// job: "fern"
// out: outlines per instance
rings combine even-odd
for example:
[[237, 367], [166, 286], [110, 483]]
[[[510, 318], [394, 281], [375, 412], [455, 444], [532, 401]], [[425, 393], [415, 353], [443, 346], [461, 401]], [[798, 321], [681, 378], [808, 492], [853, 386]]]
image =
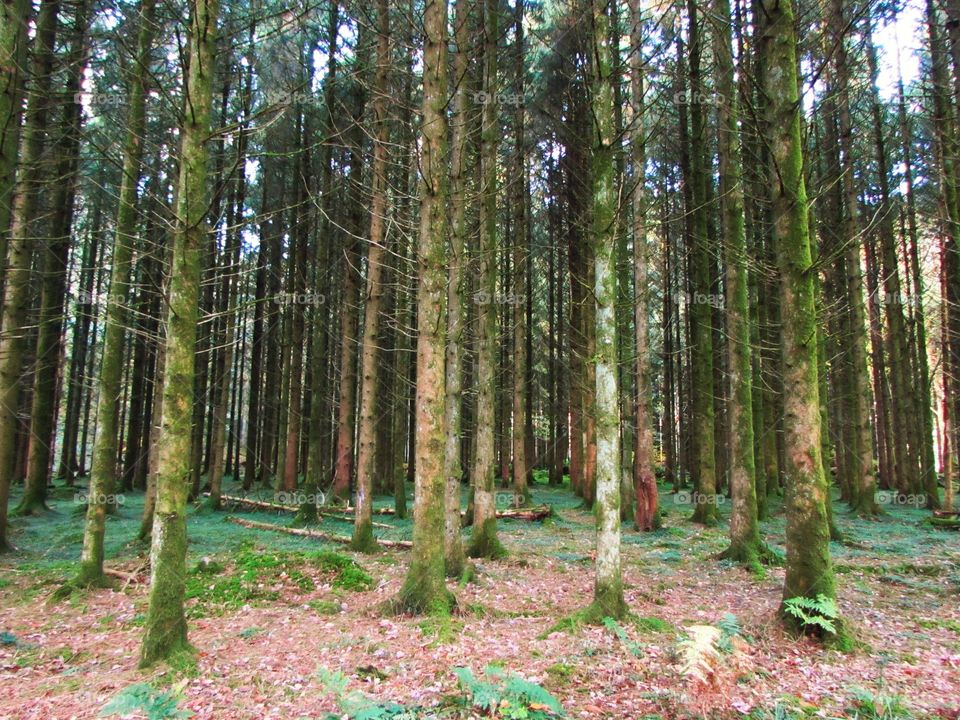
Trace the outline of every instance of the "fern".
[[709, 684], [715, 675], [719, 662], [720, 656], [716, 646], [716, 641], [722, 637], [722, 632], [718, 628], [708, 625], [696, 625], [689, 628], [689, 635], [680, 642], [680, 646], [683, 659], [681, 674], [691, 677], [702, 683]]
[[833, 634], [837, 632], [835, 621], [840, 616], [835, 602], [831, 598], [819, 593], [815, 599], [802, 596], [794, 597], [785, 601], [784, 606], [786, 612], [800, 620], [805, 630], [817, 627], [828, 633]]
[[733, 640], [738, 637], [743, 637], [742, 630], [736, 617], [730, 613], [725, 613], [718, 622], [717, 626], [720, 631], [720, 635], [715, 644], [717, 649], [724, 654], [731, 654], [734, 650]]
[[604, 627], [618, 638], [631, 655], [638, 658], [641, 654], [641, 649], [639, 644], [630, 640], [624, 628], [614, 619], [610, 617], [604, 617], [602, 620]]
[[538, 684], [525, 680], [519, 676], [513, 674], [504, 685], [504, 692], [507, 697], [523, 701], [525, 705], [535, 708], [539, 706], [545, 707], [557, 715], [563, 714], [562, 706], [552, 694]]
[[111, 699], [99, 712], [100, 718], [112, 715], [129, 715], [135, 713], [144, 713], [149, 720], [174, 720], [191, 717], [194, 713], [188, 710], [177, 708], [180, 697], [178, 692], [173, 690], [162, 692], [156, 690], [147, 683], [139, 683], [126, 687]]
[[564, 714], [561, 704], [545, 689], [514, 674], [508, 674], [500, 667], [489, 665], [484, 669], [485, 680], [477, 678], [468, 667], [455, 668], [454, 673], [471, 706], [480, 709], [493, 716], [515, 720], [529, 719], [538, 720], [551, 716]]
[[[463, 667], [454, 669], [454, 673], [457, 677], [461, 688], [468, 696], [473, 706], [492, 712], [498, 707], [502, 695], [494, 684], [477, 679], [469, 668]], [[488, 665], [487, 674], [496, 675]]]
[[422, 716], [421, 708], [404, 706], [391, 702], [378, 702], [359, 691], [346, 691], [349, 680], [341, 671], [332, 672], [323, 668], [318, 668], [316, 675], [318, 681], [323, 687], [325, 691], [333, 695], [341, 712], [327, 717], [331, 720], [339, 720], [344, 717], [353, 720], [414, 720]]

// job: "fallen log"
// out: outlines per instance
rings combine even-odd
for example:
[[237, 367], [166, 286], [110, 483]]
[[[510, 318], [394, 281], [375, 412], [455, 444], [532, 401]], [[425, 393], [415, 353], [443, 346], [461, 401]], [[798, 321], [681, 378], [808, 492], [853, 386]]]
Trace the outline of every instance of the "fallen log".
[[[272, 510], [284, 512], [297, 512], [299, 508], [295, 506], [271, 502], [236, 496], [221, 495], [221, 502], [226, 503], [230, 503], [248, 507], [253, 509], [266, 510]], [[204, 497], [209, 497], [209, 493], [204, 493]]]
[[952, 519], [944, 517], [939, 517], [935, 516], [928, 519], [929, 523], [935, 527], [953, 530], [960, 530], [960, 519]]
[[130, 573], [116, 569], [104, 567], [103, 572], [105, 575], [125, 581], [125, 586], [132, 583], [136, 584], [140, 582], [140, 578], [138, 572]]
[[[497, 519], [510, 519], [538, 521], [550, 516], [552, 511], [549, 505], [542, 505], [531, 507], [520, 507], [497, 510], [496, 515]], [[225, 503], [233, 503], [254, 509], [295, 513], [299, 510], [298, 506], [288, 505], [236, 496], [222, 495], [221, 500]], [[355, 507], [347, 506], [342, 508], [322, 510], [318, 508], [318, 514], [325, 517], [342, 516], [349, 516], [355, 514]], [[372, 515], [394, 515], [396, 511], [392, 506], [372, 509]], [[388, 529], [394, 529], [390, 525], [374, 522], [372, 526]], [[461, 516], [465, 516], [466, 512], [461, 512]]]
[[[300, 506], [289, 505], [278, 503], [258, 500], [237, 496], [222, 495], [220, 500], [224, 503], [230, 503], [247, 507], [257, 510], [262, 510], [295, 513], [300, 510]], [[317, 513], [323, 517], [337, 517], [344, 514], [342, 510], [321, 510], [318, 506]], [[383, 523], [372, 522], [373, 527], [377, 527], [385, 529], [394, 529], [393, 526]], [[204, 496], [209, 496], [209, 493], [204, 493]], [[374, 514], [378, 514], [375, 509]]]
[[[320, 539], [343, 544], [350, 544], [353, 540], [349, 537], [307, 528], [293, 528], [228, 516], [225, 521], [252, 529], [265, 530], [312, 538]], [[412, 548], [412, 541], [396, 541], [381, 539], [376, 539], [377, 543], [385, 547]]]
[[504, 518], [535, 521], [543, 520], [551, 515], [553, 509], [548, 505], [544, 505], [528, 508], [512, 508], [504, 510], [499, 510], [495, 513], [497, 518]]
[[[510, 508], [496, 511], [496, 517], [499, 519], [511, 519], [537, 521], [544, 519], [552, 514], [552, 508], [548, 505], [540, 505], [542, 506]], [[378, 509], [374, 509], [372, 514], [391, 515], [395, 514], [395, 508], [385, 507]], [[347, 507], [337, 512], [349, 515], [354, 513], [355, 508], [351, 507]], [[461, 511], [461, 517], [466, 517], [466, 512]]]

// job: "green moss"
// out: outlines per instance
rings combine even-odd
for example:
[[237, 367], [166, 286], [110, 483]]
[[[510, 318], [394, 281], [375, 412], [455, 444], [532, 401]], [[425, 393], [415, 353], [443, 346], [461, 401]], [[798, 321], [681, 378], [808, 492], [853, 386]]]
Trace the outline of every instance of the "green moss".
[[556, 689], [568, 686], [572, 681], [575, 672], [575, 668], [565, 663], [556, 663], [546, 668], [547, 680], [545, 684], [549, 689]]
[[311, 563], [320, 568], [329, 571], [336, 572], [337, 575], [333, 582], [334, 587], [357, 592], [361, 592], [372, 589], [375, 584], [374, 580], [364, 569], [351, 559], [331, 551], [323, 551], [315, 553], [311, 553], [307, 556]]
[[665, 633], [675, 631], [676, 628], [669, 622], [659, 618], [651, 616], [638, 616], [631, 619], [638, 630], [642, 632]]
[[480, 525], [475, 525], [471, 537], [469, 546], [467, 550], [467, 555], [472, 558], [480, 558], [501, 559], [507, 556], [507, 552], [496, 536], [496, 518], [489, 518]]
[[338, 602], [326, 600], [312, 600], [307, 603], [313, 610], [322, 615], [335, 615], [340, 613], [342, 609], [340, 603]]
[[373, 535], [371, 521], [368, 519], [355, 525], [350, 545], [351, 550], [363, 553], [374, 553], [378, 551], [379, 547]]

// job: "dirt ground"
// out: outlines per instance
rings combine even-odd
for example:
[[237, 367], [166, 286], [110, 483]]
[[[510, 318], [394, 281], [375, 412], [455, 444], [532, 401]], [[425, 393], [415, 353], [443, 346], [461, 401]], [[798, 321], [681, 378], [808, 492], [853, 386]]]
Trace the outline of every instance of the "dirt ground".
[[[451, 584], [459, 611], [447, 621], [382, 616], [378, 606], [399, 590], [410, 551], [395, 548], [370, 557], [348, 553], [342, 546], [224, 523], [225, 513], [197, 512], [190, 520], [190, 568], [205, 556], [215, 565], [210, 575], [195, 573], [188, 626], [196, 660], [143, 672], [136, 668], [147, 596], [143, 562], [146, 547], [130, 542], [139, 520], [133, 499], [109, 525], [108, 566], [140, 574], [139, 582], [118, 581], [117, 588], [78, 593], [55, 605], [47, 600], [78, 558], [83, 520], [66, 496], [55, 499], [50, 516], [16, 521], [14, 539], [21, 551], [0, 561], [0, 718], [51, 720], [95, 717], [108, 700], [130, 684], [146, 682], [181, 695], [179, 706], [203, 719], [322, 718], [340, 710], [325, 678], [341, 670], [350, 685], [374, 700], [431, 708], [445, 708], [459, 687], [453, 668], [468, 667], [479, 676], [490, 662], [550, 690], [571, 717], [644, 718], [772, 718], [811, 717], [960, 718], [960, 533], [926, 528], [921, 509], [891, 507], [878, 521], [857, 519], [835, 508], [847, 541], [832, 545], [839, 586], [839, 606], [858, 642], [852, 651], [825, 650], [811, 639], [787, 636], [776, 619], [784, 570], [775, 566], [760, 577], [714, 557], [725, 545], [726, 522], [708, 530], [687, 521], [691, 509], [664, 491], [664, 529], [646, 535], [624, 528], [623, 569], [627, 600], [634, 617], [615, 627], [583, 626], [548, 632], [559, 620], [588, 605], [592, 595], [593, 518], [567, 492], [539, 487], [534, 501], [551, 503], [556, 515], [544, 522], [502, 520], [498, 526], [509, 556], [501, 561], [478, 561], [473, 582]], [[729, 653], [718, 655], [705, 674], [684, 669], [684, 638], [696, 633], [690, 627], [728, 623], [734, 616], [737, 641]], [[368, 590], [338, 586], [329, 568], [301, 559], [312, 550], [330, 550], [355, 560], [374, 580]], [[761, 526], [768, 543], [782, 550], [783, 516], [777, 513]], [[376, 532], [390, 538], [409, 537], [409, 523], [384, 516]], [[283, 525], [290, 519], [275, 513], [243, 512], [244, 517]], [[347, 523], [327, 518], [323, 530], [347, 534]], [[270, 567], [260, 567], [257, 558], [273, 553], [280, 559]]]

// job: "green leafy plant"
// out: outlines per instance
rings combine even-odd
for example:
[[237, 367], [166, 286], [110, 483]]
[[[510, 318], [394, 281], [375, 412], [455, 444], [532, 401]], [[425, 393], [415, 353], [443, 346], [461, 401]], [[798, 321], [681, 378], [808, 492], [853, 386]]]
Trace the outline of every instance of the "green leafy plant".
[[390, 702], [379, 702], [359, 691], [348, 691], [349, 678], [339, 671], [332, 672], [324, 668], [319, 668], [316, 673], [317, 680], [323, 686], [324, 691], [333, 695], [340, 710], [338, 714], [327, 715], [328, 720], [342, 720], [346, 717], [350, 720], [416, 720], [424, 716], [422, 708], [405, 706]]
[[883, 692], [875, 693], [863, 688], [858, 688], [853, 691], [852, 705], [848, 710], [859, 720], [910, 720], [914, 717], [910, 711], [905, 705], [902, 696], [888, 694]]
[[483, 711], [491, 717], [505, 718], [509, 720], [540, 720], [565, 714], [562, 706], [548, 691], [539, 685], [526, 680], [514, 674], [509, 674], [499, 667], [488, 665], [484, 670], [485, 679], [477, 678], [469, 668], [463, 667], [453, 669], [455, 674], [470, 706]]
[[191, 717], [195, 714], [189, 710], [177, 708], [181, 697], [179, 688], [166, 691], [160, 691], [145, 683], [138, 683], [126, 687], [114, 696], [99, 712], [100, 717], [115, 715], [123, 716], [138, 713], [145, 714], [149, 720], [174, 720]]
[[630, 654], [638, 658], [642, 652], [640, 645], [630, 639], [625, 630], [616, 620], [610, 617], [603, 617], [602, 622], [604, 627], [618, 638]]
[[805, 630], [817, 629], [835, 636], [837, 630], [835, 621], [839, 618], [839, 613], [835, 603], [831, 598], [819, 593], [815, 599], [802, 596], [790, 598], [784, 602], [784, 611], [799, 620]]

